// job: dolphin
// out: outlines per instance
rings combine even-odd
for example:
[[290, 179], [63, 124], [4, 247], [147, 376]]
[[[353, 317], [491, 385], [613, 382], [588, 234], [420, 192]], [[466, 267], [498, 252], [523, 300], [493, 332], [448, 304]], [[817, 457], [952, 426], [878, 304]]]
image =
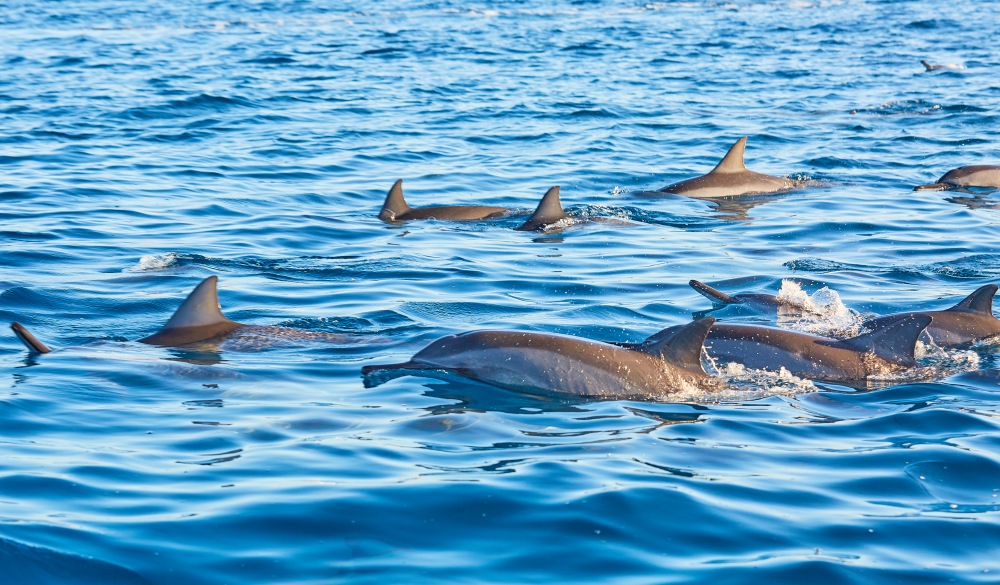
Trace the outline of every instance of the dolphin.
[[562, 392], [580, 396], [614, 398], [662, 396], [689, 387], [706, 387], [715, 381], [702, 368], [701, 357], [704, 339], [715, 320], [709, 317], [681, 326], [636, 350], [565, 335], [511, 331], [475, 331], [446, 336], [432, 342], [406, 363], [364, 366], [361, 373], [366, 377], [374, 373], [399, 371], [398, 375], [408, 375], [411, 371], [446, 370], [495, 386], [531, 393]]
[[[710, 330], [704, 343], [706, 353], [714, 360], [739, 363], [751, 369], [778, 371], [782, 368], [794, 375], [809, 379], [854, 383], [861, 382], [871, 376], [899, 371], [915, 365], [914, 350], [918, 336], [931, 322], [931, 316], [915, 314], [897, 317], [873, 332], [844, 340], [839, 340], [769, 327], [716, 323]], [[627, 349], [640, 350], [649, 345], [658, 343], [661, 336], [669, 336], [674, 328], [668, 328], [638, 344], [619, 344]]]
[[[276, 326], [249, 325], [232, 321], [222, 313], [218, 297], [217, 286], [218, 277], [213, 275], [205, 279], [193, 290], [163, 327], [155, 333], [137, 341], [152, 345], [180, 347], [202, 350], [227, 349], [253, 349], [283, 341], [293, 342], [318, 341], [341, 343], [348, 340], [349, 336], [331, 333], [306, 331]], [[48, 353], [53, 351], [19, 323], [14, 321], [10, 328], [32, 353]]]
[[748, 170], [744, 163], [744, 154], [747, 137], [745, 136], [737, 141], [713, 170], [704, 175], [672, 184], [658, 191], [698, 198], [708, 198], [727, 197], [788, 191], [800, 186], [801, 182], [779, 177], [758, 173]]
[[914, 191], [933, 190], [947, 190], [957, 188], [975, 187], [992, 188], [1000, 188], [1000, 166], [994, 165], [971, 165], [953, 169], [944, 174], [937, 182], [914, 187]]
[[395, 182], [389, 191], [378, 217], [381, 221], [390, 222], [423, 219], [454, 220], [482, 220], [496, 217], [509, 213], [509, 209], [503, 207], [470, 205], [466, 206], [437, 206], [418, 208], [411, 208], [404, 199], [402, 188], [402, 179]]
[[920, 62], [925, 68], [927, 72], [938, 70], [947, 69], [965, 69], [965, 66], [960, 64], [932, 64], [925, 60], [920, 60]]
[[894, 319], [914, 315], [926, 315], [934, 318], [921, 337], [921, 339], [933, 341], [937, 345], [944, 348], [960, 346], [994, 337], [1000, 336], [1000, 321], [992, 313], [992, 300], [998, 289], [996, 284], [989, 284], [981, 287], [960, 302], [948, 309], [937, 311], [924, 311], [901, 313], [877, 318], [866, 321], [864, 325], [870, 328], [879, 328]]
[[742, 305], [761, 313], [804, 313], [813, 312], [808, 307], [792, 301], [779, 299], [776, 295], [757, 293], [745, 293], [733, 295], [729, 295], [711, 287], [697, 280], [690, 280], [689, 284], [692, 288], [710, 300], [717, 306], [734, 305]]
[[515, 229], [519, 231], [538, 231], [543, 230], [547, 227], [567, 217], [561, 204], [560, 197], [560, 186], [553, 186], [544, 195], [532, 216], [523, 224]]

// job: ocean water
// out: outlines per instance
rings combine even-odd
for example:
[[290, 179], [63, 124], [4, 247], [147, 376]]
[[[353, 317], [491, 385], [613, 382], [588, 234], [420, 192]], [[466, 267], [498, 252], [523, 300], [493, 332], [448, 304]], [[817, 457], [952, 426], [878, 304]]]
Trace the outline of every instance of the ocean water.
[[[854, 332], [863, 316], [948, 307], [981, 285], [1000, 281], [1000, 194], [911, 191], [958, 165], [1000, 163], [1000, 59], [995, 50], [1000, 8], [986, 0], [955, 3], [889, 0], [722, 2], [541, 1], [376, 3], [15, 0], [0, 8], [0, 402], [0, 573], [3, 583], [717, 583], [996, 583], [1000, 569], [1000, 377], [993, 345], [946, 353], [923, 347], [920, 368], [862, 389], [724, 367], [724, 392], [623, 401], [529, 396], [464, 380], [405, 377], [367, 388], [359, 374], [363, 365], [402, 361], [440, 335], [481, 328], [533, 330], [633, 342], [711, 307], [686, 284], [693, 277], [732, 292], [764, 292], [811, 298], [819, 314], [781, 325], [824, 334]], [[280, 343], [250, 351], [193, 352], [134, 343], [157, 330], [200, 279], [219, 274], [222, 309], [233, 320], [344, 335], [343, 343]], [[434, 221], [389, 225], [375, 219], [388, 188], [401, 177], [411, 204], [485, 203], [529, 212], [548, 187], [558, 184], [572, 222], [543, 234], [513, 231], [524, 215], [470, 223]], [[745, 134], [749, 169], [812, 181], [795, 194], [721, 202], [636, 195], [707, 171]], [[31, 357], [5, 326], [18, 319], [58, 352]], [[714, 315], [735, 322], [768, 319], [729, 308]], [[919, 59], [964, 67], [926, 72]]]

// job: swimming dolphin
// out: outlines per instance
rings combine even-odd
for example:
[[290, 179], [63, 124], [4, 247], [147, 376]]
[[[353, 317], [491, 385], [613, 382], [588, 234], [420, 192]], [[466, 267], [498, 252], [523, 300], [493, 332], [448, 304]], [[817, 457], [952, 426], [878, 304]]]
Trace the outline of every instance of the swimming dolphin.
[[744, 163], [744, 154], [747, 137], [744, 136], [737, 141], [713, 170], [702, 176], [672, 184], [658, 191], [699, 198], [731, 197], [735, 196], [786, 191], [799, 187], [800, 183], [789, 179], [758, 173], [748, 170]]
[[[348, 340], [349, 336], [330, 333], [305, 331], [276, 326], [261, 326], [238, 323], [230, 320], [222, 313], [218, 298], [217, 287], [218, 277], [213, 275], [205, 279], [193, 290], [163, 327], [156, 333], [138, 340], [142, 343], [163, 346], [188, 347], [194, 349], [253, 349], [283, 341], [295, 342], [320, 341], [339, 343]], [[10, 325], [17, 336], [31, 352], [48, 354], [51, 350], [19, 323], [15, 322]]]
[[378, 218], [387, 222], [421, 219], [456, 220], [480, 220], [496, 217], [506, 213], [510, 210], [504, 207], [471, 205], [463, 206], [436, 206], [420, 208], [411, 208], [404, 199], [402, 188], [402, 179], [395, 182], [388, 193]]
[[953, 307], [938, 311], [924, 311], [901, 313], [877, 318], [866, 321], [864, 325], [871, 328], [880, 328], [893, 319], [913, 315], [927, 315], [934, 319], [921, 336], [922, 340], [928, 338], [940, 347], [953, 347], [1000, 336], [1000, 321], [992, 313], [992, 300], [998, 289], [994, 283], [979, 288]]
[[994, 165], [969, 165], [950, 170], [934, 183], [914, 187], [914, 191], [931, 190], [946, 190], [956, 188], [972, 187], [995, 188], [1000, 188], [1000, 166]]
[[[917, 338], [933, 319], [929, 315], [915, 315], [898, 316], [873, 332], [845, 340], [839, 340], [763, 326], [716, 323], [710, 330], [704, 343], [706, 352], [712, 359], [743, 364], [747, 368], [776, 371], [783, 368], [792, 374], [804, 378], [840, 382], [860, 382], [873, 375], [895, 372], [915, 365], [914, 349]], [[672, 333], [671, 327], [638, 344], [619, 344], [624, 347], [639, 350]]]
[[646, 344], [639, 350], [626, 349], [615, 345], [562, 335], [511, 331], [476, 331], [447, 336], [432, 342], [403, 364], [369, 365], [361, 369], [365, 376], [378, 372], [402, 371], [397, 375], [406, 375], [411, 371], [448, 370], [478, 381], [505, 388], [532, 393], [563, 392], [581, 396], [611, 398], [663, 396], [687, 387], [703, 387], [713, 382], [700, 364], [704, 338], [715, 319], [705, 318], [682, 326], [674, 327], [669, 335], [663, 335], [654, 343]]
[[746, 306], [758, 312], [765, 313], [784, 313], [791, 312], [802, 313], [813, 312], [805, 306], [795, 302], [781, 299], [774, 295], [759, 293], [745, 293], [733, 295], [729, 295], [711, 287], [697, 280], [690, 280], [689, 285], [716, 305], [739, 305]]
[[925, 66], [927, 72], [944, 69], [965, 69], [965, 66], [960, 64], [932, 64], [925, 60], [920, 60], [920, 63]]
[[533, 214], [524, 224], [515, 229], [521, 231], [534, 231], [543, 230], [548, 226], [553, 224], [567, 217], [562, 207], [560, 200], [560, 186], [552, 186], [545, 194]]

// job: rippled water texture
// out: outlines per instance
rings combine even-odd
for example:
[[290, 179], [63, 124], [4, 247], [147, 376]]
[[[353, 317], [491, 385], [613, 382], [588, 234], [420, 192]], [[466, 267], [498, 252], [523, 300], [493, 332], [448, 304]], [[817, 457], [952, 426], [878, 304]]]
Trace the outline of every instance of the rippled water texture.
[[[245, 583], [340, 582], [890, 583], [997, 582], [1000, 536], [1000, 379], [993, 345], [955, 353], [926, 350], [915, 373], [857, 389], [732, 368], [721, 372], [732, 383], [724, 392], [644, 401], [596, 401], [532, 397], [463, 380], [403, 377], [366, 389], [359, 373], [362, 365], [403, 361], [437, 336], [479, 328], [527, 329], [633, 342], [711, 307], [686, 284], [693, 277], [728, 291], [797, 295], [822, 308], [816, 316], [782, 325], [820, 333], [854, 332], [865, 315], [948, 307], [981, 285], [1000, 281], [998, 194], [911, 191], [957, 165], [998, 163], [998, 8], [992, 1], [596, 2], [383, 2], [344, 8], [338, 2], [7, 1], [0, 10], [0, 373], [0, 569], [4, 583]], [[157, 330], [196, 283], [218, 273], [222, 306], [232, 320], [343, 335], [344, 343], [282, 344], [258, 351], [193, 352], [134, 343]], [[524, 215], [469, 223], [430, 221], [388, 226], [375, 219], [389, 186], [401, 177], [411, 204], [481, 203], [531, 211], [547, 188], [558, 183], [573, 225], [543, 234], [513, 231]], [[745, 134], [751, 170], [811, 181], [812, 187], [788, 195], [716, 202], [637, 195], [708, 171]], [[59, 352], [30, 357], [5, 325], [16, 318]], [[713, 314], [736, 322], [768, 318], [728, 308]], [[919, 60], [965, 67], [927, 72]]]

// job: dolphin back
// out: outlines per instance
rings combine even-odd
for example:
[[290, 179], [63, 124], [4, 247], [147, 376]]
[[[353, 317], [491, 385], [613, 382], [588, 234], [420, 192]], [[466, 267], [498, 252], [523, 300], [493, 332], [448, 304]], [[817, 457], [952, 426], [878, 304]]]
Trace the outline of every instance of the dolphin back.
[[402, 187], [402, 179], [399, 179], [393, 184], [388, 193], [378, 216], [379, 219], [385, 221], [393, 221], [399, 216], [406, 213], [410, 208], [404, 199]]
[[838, 342], [837, 346], [862, 352], [871, 352], [876, 356], [892, 364], [907, 367], [913, 367], [916, 363], [914, 352], [916, 342], [919, 336], [932, 322], [932, 317], [926, 314], [912, 313], [889, 320], [872, 332]]
[[663, 330], [659, 333], [652, 336], [637, 348], [643, 352], [660, 358], [682, 369], [702, 375], [706, 374], [701, 362], [704, 343], [709, 331], [716, 320], [711, 317], [706, 317], [683, 326], [674, 326]]
[[998, 289], [997, 284], [990, 284], [979, 288], [947, 311], [968, 313], [993, 317], [992, 306], [992, 301]]
[[523, 224], [515, 229], [521, 231], [531, 231], [541, 229], [548, 225], [555, 223], [567, 217], [561, 204], [560, 197], [560, 186], [552, 186], [545, 194], [541, 200], [532, 216]]

